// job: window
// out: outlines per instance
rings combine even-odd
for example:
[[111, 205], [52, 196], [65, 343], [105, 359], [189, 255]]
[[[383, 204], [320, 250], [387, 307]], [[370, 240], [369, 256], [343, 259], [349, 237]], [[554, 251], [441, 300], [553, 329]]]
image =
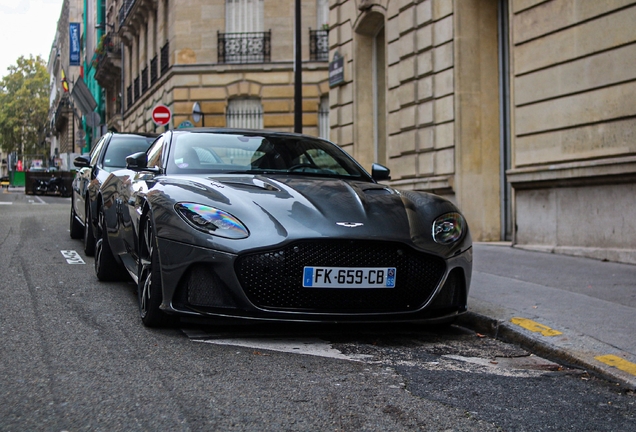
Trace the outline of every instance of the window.
[[329, 111], [329, 96], [327, 95], [322, 97], [321, 98], [318, 113], [318, 119], [319, 137], [329, 140], [330, 134]]
[[263, 22], [264, 10], [263, 8], [264, 0], [226, 0], [226, 33], [263, 32]]
[[263, 113], [261, 103], [259, 99], [249, 98], [239, 98], [237, 99], [231, 99], [228, 104], [226, 115], [226, 123], [227, 127], [234, 128], [263, 129]]
[[317, 21], [317, 29], [322, 30], [328, 30], [329, 12], [329, 0], [317, 0], [316, 8], [317, 7], [316, 13]]
[[154, 167], [163, 168], [162, 160], [163, 150], [165, 146], [165, 137], [160, 137], [153, 143], [148, 151], [148, 158], [147, 167]]

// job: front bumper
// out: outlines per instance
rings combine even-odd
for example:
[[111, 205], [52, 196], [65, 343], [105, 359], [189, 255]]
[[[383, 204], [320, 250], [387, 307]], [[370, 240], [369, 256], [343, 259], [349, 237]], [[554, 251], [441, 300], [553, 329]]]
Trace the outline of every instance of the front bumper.
[[[418, 251], [400, 243], [360, 241], [320, 241], [309, 240], [294, 242], [278, 248], [237, 255], [189, 245], [160, 238], [159, 244], [164, 300], [161, 307], [165, 312], [194, 317], [225, 317], [262, 320], [308, 322], [357, 322], [446, 321], [465, 312], [472, 271], [472, 247], [447, 259]], [[302, 289], [302, 269], [304, 265], [352, 267], [392, 266], [397, 268], [398, 282], [394, 289]]]

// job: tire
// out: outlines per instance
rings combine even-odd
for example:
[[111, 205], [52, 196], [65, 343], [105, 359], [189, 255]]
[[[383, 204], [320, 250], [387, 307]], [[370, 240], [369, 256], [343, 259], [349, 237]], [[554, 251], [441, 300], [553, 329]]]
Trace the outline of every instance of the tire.
[[84, 251], [87, 256], [94, 256], [95, 252], [95, 243], [96, 241], [92, 227], [91, 217], [90, 210], [90, 206], [87, 201], [85, 216], [84, 225]]
[[94, 267], [97, 278], [101, 281], [117, 281], [124, 280], [127, 274], [122, 265], [117, 262], [109, 243], [107, 229], [106, 231], [105, 216], [102, 208], [100, 209], [98, 217], [98, 233], [99, 235], [95, 245], [95, 254]]
[[143, 324], [147, 327], [157, 328], [162, 327], [169, 327], [175, 324], [177, 320], [172, 316], [166, 314], [159, 309], [162, 301], [162, 291], [161, 272], [156, 237], [150, 215], [142, 223], [140, 244], [138, 286], [137, 290], [140, 316]]
[[84, 235], [84, 228], [81, 223], [77, 218], [77, 216], [73, 206], [73, 201], [71, 198], [70, 224], [70, 237], [73, 239], [82, 239]]

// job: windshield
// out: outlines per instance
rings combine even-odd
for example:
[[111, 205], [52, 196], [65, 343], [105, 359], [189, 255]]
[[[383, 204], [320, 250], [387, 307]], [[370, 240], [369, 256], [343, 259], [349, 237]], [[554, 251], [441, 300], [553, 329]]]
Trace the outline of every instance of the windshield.
[[106, 150], [103, 161], [103, 166], [105, 170], [109, 171], [126, 167], [126, 157], [134, 153], [145, 152], [155, 138], [151, 137], [139, 136], [129, 135], [131, 136], [113, 136]]
[[167, 174], [208, 173], [240, 173], [295, 174], [343, 177], [368, 178], [368, 176], [346, 153], [336, 146], [326, 141], [309, 137], [302, 137], [272, 134], [250, 135], [217, 133], [183, 132], [174, 134], [167, 169]]

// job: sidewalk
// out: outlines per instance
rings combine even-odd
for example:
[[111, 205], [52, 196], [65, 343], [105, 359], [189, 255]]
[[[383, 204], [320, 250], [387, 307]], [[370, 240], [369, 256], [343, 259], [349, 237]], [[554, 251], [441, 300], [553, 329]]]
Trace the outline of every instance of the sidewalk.
[[632, 389], [636, 389], [636, 266], [518, 249], [506, 244], [476, 243], [474, 247], [473, 277], [469, 294], [468, 312], [459, 323], [476, 331], [518, 344], [538, 355], [567, 364], [580, 367]]

